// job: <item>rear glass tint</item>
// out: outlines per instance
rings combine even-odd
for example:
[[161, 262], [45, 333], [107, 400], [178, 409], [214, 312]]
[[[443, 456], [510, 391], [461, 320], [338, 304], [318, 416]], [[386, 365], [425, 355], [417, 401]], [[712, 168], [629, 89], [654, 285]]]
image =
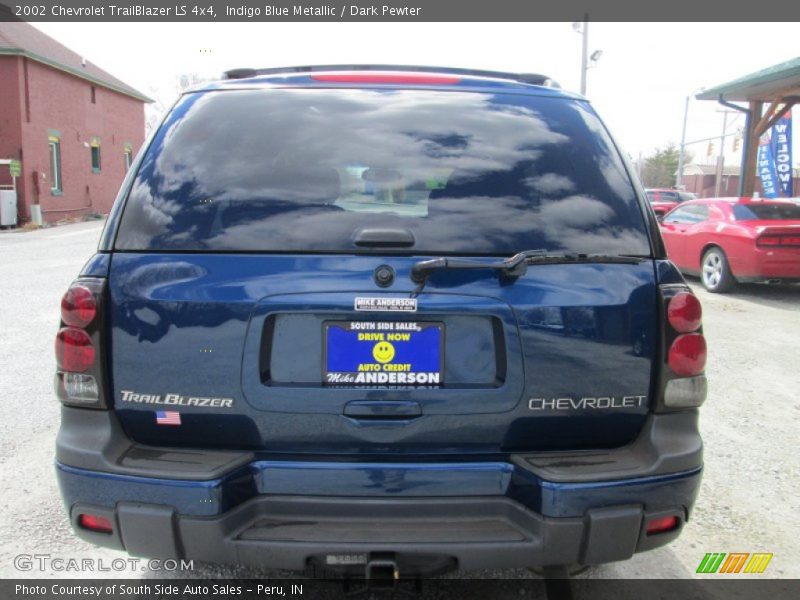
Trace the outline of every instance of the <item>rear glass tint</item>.
[[651, 254], [642, 211], [621, 161], [602, 124], [584, 102], [535, 96], [445, 91], [340, 89], [272, 89], [206, 92], [185, 95], [165, 121], [143, 159], [127, 200], [116, 241], [116, 249], [146, 251], [365, 252], [352, 241], [361, 229], [399, 229], [412, 235], [413, 245], [399, 250], [416, 254], [510, 254], [523, 249], [645, 255]]
[[734, 205], [733, 209], [734, 217], [738, 220], [800, 220], [800, 206], [786, 202], [787, 203], [775, 203], [743, 204]]

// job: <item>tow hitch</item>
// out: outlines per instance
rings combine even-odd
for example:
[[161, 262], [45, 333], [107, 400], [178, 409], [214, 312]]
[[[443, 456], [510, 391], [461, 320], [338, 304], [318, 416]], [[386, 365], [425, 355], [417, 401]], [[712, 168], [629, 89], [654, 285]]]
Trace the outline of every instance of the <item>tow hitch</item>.
[[365, 569], [365, 578], [369, 586], [375, 588], [391, 588], [395, 586], [400, 577], [398, 566], [393, 555], [389, 554], [384, 555], [380, 554], [373, 554], [367, 563]]

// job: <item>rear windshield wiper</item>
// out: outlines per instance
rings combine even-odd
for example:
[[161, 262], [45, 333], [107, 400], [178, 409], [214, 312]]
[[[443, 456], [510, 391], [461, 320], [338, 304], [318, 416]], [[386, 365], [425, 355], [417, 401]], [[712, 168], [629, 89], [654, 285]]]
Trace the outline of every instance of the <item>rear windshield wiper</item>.
[[524, 275], [527, 271], [528, 265], [561, 264], [582, 264], [593, 263], [616, 264], [637, 264], [648, 258], [643, 256], [569, 253], [549, 253], [544, 250], [525, 250], [501, 261], [491, 262], [485, 262], [445, 257], [442, 257], [416, 262], [411, 269], [411, 278], [415, 283], [424, 284], [432, 271], [440, 270], [455, 270], [474, 269], [496, 270], [500, 272], [500, 278], [514, 279]]

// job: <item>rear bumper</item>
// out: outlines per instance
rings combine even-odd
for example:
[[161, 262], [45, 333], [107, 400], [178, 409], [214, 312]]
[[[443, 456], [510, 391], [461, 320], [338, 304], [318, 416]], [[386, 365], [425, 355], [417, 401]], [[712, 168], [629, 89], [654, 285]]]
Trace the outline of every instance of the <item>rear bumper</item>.
[[744, 282], [759, 282], [774, 279], [780, 279], [789, 282], [800, 281], [800, 249], [792, 248], [780, 248], [768, 249], [756, 248], [734, 271], [737, 280]]
[[[624, 448], [609, 451], [505, 456], [502, 460], [443, 462], [328, 462], [261, 460], [249, 453], [143, 448], [126, 439], [112, 413], [65, 408], [57, 448], [57, 472], [62, 494], [77, 534], [93, 543], [123, 549], [136, 556], [192, 559], [300, 570], [311, 560], [324, 563], [328, 557], [390, 555], [399, 562], [419, 564], [445, 560], [464, 569], [574, 563], [591, 564], [626, 559], [636, 552], [663, 545], [678, 536], [694, 502], [700, 481], [702, 450], [696, 426], [696, 412], [651, 416], [638, 441]], [[78, 526], [79, 514], [103, 515], [113, 522], [112, 534], [94, 533]], [[648, 537], [644, 527], [651, 518], [677, 516], [678, 528]]]
[[[582, 518], [546, 518], [505, 497], [416, 499], [318, 498], [304, 496], [258, 497], [214, 518], [178, 515], [171, 506], [123, 502], [110, 509], [77, 503], [71, 507], [71, 519], [78, 536], [92, 543], [122, 549], [137, 557], [177, 558], [300, 571], [310, 565], [347, 565], [358, 572], [377, 556], [390, 557], [404, 572], [425, 571], [436, 565], [465, 569], [508, 568], [558, 564], [595, 564], [626, 559], [638, 552], [660, 546], [677, 538], [685, 521], [684, 509], [646, 513], [641, 505], [616, 506], [589, 510]], [[106, 516], [114, 524], [113, 534], [94, 533], [80, 528], [76, 520], [81, 513]], [[677, 516], [678, 529], [648, 537], [642, 527], [642, 522], [658, 516]]]

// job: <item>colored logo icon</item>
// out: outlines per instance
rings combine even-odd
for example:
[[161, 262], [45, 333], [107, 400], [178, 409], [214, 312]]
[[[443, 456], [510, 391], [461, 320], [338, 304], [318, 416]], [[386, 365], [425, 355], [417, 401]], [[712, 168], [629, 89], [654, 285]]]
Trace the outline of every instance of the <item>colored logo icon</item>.
[[773, 557], [773, 553], [707, 553], [701, 561], [696, 570], [697, 573], [712, 574], [736, 574], [740, 573], [755, 574], [763, 573]]

